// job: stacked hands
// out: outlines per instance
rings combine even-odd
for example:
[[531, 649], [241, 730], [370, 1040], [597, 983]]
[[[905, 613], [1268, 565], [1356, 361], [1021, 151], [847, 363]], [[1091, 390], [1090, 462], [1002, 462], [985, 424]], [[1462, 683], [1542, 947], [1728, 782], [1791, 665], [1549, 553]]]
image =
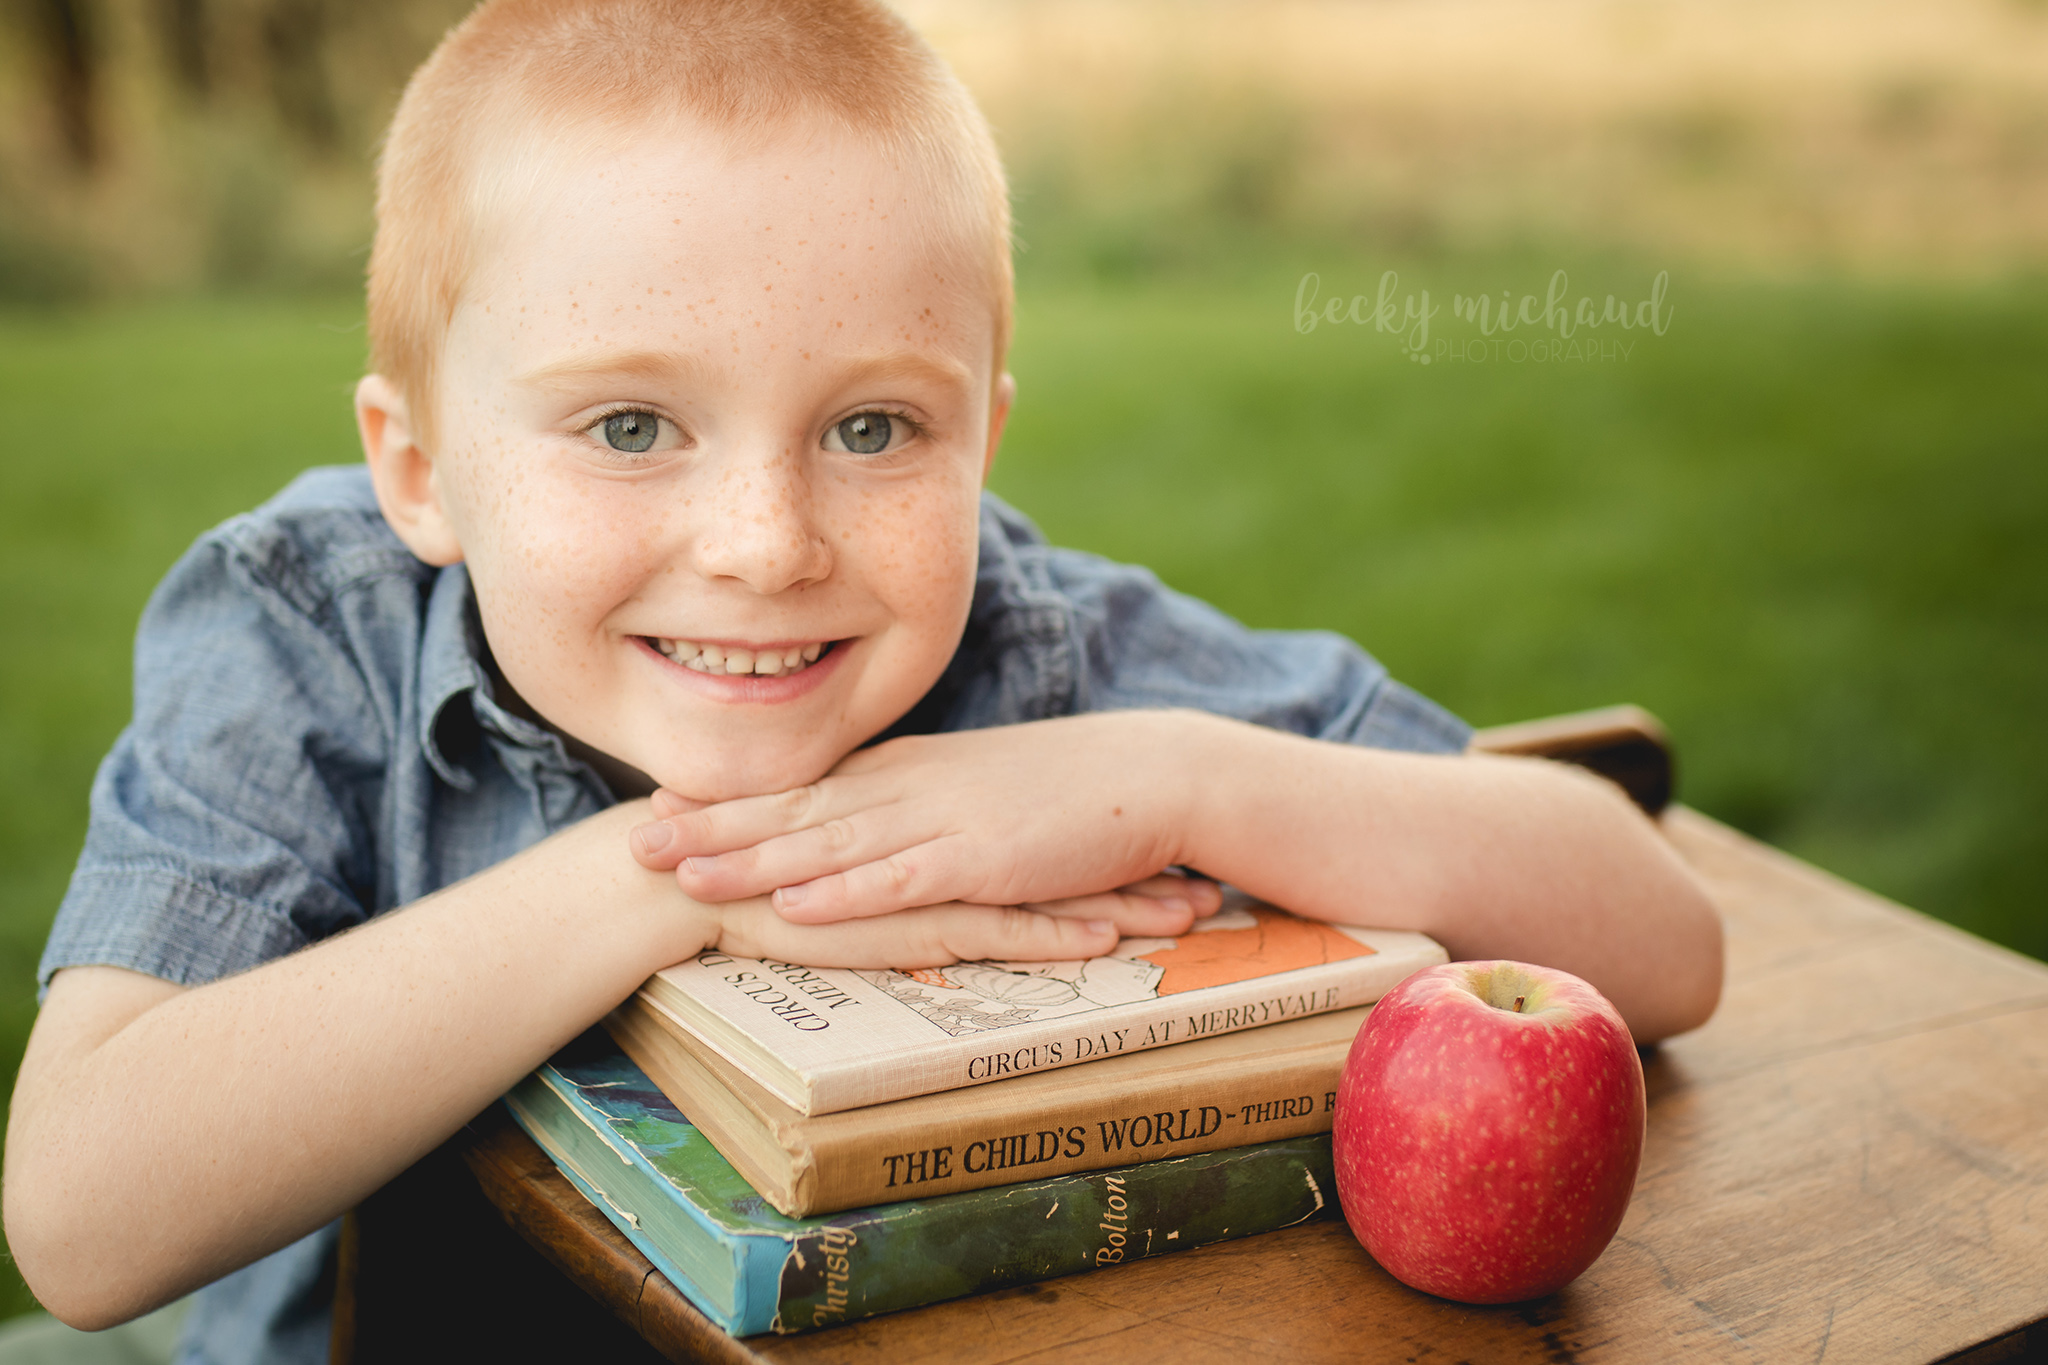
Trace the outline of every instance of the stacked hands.
[[939, 965], [964, 958], [1059, 959], [1102, 955], [1124, 936], [1176, 936], [1221, 906], [1217, 883], [1178, 872], [1193, 782], [1160, 768], [1163, 749], [1147, 731], [1173, 724], [1172, 715], [1121, 713], [894, 740], [855, 752], [814, 784], [775, 794], [705, 803], [663, 788], [651, 797], [656, 820], [633, 828], [629, 843], [639, 864], [670, 872], [690, 899], [720, 908], [722, 947], [750, 955], [866, 966]]

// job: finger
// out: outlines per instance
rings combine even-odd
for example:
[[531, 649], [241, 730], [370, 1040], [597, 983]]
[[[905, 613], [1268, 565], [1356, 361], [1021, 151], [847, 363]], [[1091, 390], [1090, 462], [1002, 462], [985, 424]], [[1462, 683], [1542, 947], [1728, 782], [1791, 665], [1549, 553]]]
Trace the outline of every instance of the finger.
[[[834, 781], [771, 796], [707, 805], [668, 820], [675, 840], [653, 853], [661, 832], [645, 828], [643, 865], [677, 869], [680, 887], [696, 900], [723, 901], [758, 895], [886, 857], [933, 835], [930, 816], [904, 818], [904, 808], [873, 784], [856, 788]], [[970, 888], [940, 888], [865, 910], [865, 914], [952, 900]]]
[[1221, 908], [1222, 890], [1218, 884], [1206, 878], [1186, 875], [1175, 872], [1165, 872], [1119, 888], [1121, 892], [1151, 897], [1169, 905], [1185, 903], [1196, 918], [1208, 918]]
[[717, 855], [755, 846], [776, 837], [791, 834], [891, 801], [894, 795], [878, 778], [834, 777], [779, 793], [699, 804], [697, 808], [668, 817], [686, 856]]
[[633, 828], [629, 836], [629, 846], [637, 862], [651, 870], [668, 871], [677, 866], [687, 852], [678, 837], [670, 818], [704, 809], [709, 803], [698, 801], [667, 789], [657, 789], [649, 799], [657, 819]]
[[966, 860], [963, 840], [941, 837], [801, 881], [795, 877], [771, 879], [774, 908], [792, 923], [820, 924], [869, 917], [976, 896], [984, 889]]
[[806, 911], [789, 915], [799, 922], [829, 922], [966, 898], [983, 904], [999, 900], [966, 872], [957, 842], [925, 822], [930, 818], [892, 807], [866, 810], [730, 852], [686, 857], [675, 866], [680, 886], [696, 900], [723, 901], [782, 891], [789, 893], [777, 906], [788, 914], [809, 899]]
[[657, 818], [663, 819], [704, 809], [713, 803], [688, 797], [666, 788], [659, 788], [649, 797]]
[[658, 871], [670, 871], [683, 861], [684, 853], [669, 822], [657, 820], [637, 826], [629, 834], [629, 847], [636, 861], [644, 867]]
[[1110, 921], [1124, 937], [1177, 937], [1190, 931], [1195, 918], [1194, 912], [1186, 900], [1163, 901], [1148, 895], [1117, 891], [1026, 904], [1023, 908], [1052, 917]]
[[916, 908], [881, 916], [822, 925], [792, 924], [775, 913], [762, 898], [721, 906], [723, 926], [718, 948], [738, 955], [807, 965], [873, 969], [942, 966], [958, 961], [985, 959], [1035, 961], [1080, 959], [1102, 955], [1113, 949], [1120, 934], [1112, 923], [1042, 915], [1015, 908], [953, 903]]

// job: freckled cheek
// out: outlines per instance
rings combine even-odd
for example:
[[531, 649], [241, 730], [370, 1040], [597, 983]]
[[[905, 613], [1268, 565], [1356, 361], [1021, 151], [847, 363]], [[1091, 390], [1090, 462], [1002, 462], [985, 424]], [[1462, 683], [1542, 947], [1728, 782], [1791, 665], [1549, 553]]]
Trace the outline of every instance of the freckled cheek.
[[599, 627], [607, 613], [661, 566], [669, 529], [665, 510], [633, 497], [629, 486], [519, 473], [508, 477], [486, 473], [485, 479], [466, 488], [463, 542], [479, 592], [495, 598], [508, 625], [513, 609], [546, 618], [546, 632], [585, 634]]
[[978, 500], [974, 489], [929, 484], [908, 488], [879, 488], [849, 504], [834, 539], [846, 565], [858, 573], [868, 590], [888, 603], [898, 620], [938, 623], [957, 619], [971, 595], [976, 564]]

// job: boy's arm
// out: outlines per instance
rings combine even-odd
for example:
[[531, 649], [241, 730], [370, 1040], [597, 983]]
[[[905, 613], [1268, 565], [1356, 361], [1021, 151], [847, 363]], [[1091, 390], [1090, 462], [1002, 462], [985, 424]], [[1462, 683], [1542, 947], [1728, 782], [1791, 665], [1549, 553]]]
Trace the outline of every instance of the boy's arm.
[[1584, 976], [1613, 1000], [1640, 1041], [1655, 1040], [1702, 1024], [1719, 998], [1722, 954], [1719, 920], [1705, 893], [1648, 820], [1606, 781], [1541, 760], [1414, 755], [1313, 740], [1202, 713], [1111, 712], [887, 743], [857, 754], [824, 782], [781, 796], [737, 801], [668, 816], [666, 847], [650, 850], [663, 834], [636, 831], [636, 851], [649, 866], [675, 866], [683, 888], [706, 900], [771, 891], [785, 917], [817, 922], [951, 896], [1008, 904], [1084, 897], [1182, 863], [1313, 918], [1430, 932], [1457, 958], [1505, 957], [1546, 963]]
[[192, 990], [110, 966], [69, 968], [54, 978], [17, 1080], [6, 1144], [5, 1219], [9, 1246], [36, 1296], [64, 1321], [88, 1329], [110, 1326], [176, 1297], [319, 1228], [424, 1154], [659, 969], [715, 944], [738, 953], [853, 966], [939, 965], [965, 957], [1069, 957], [1107, 950], [1115, 928], [982, 906], [949, 905], [882, 920], [813, 927], [784, 923], [760, 900], [711, 907], [685, 899], [669, 877], [639, 869], [621, 851], [628, 830], [651, 812], [639, 801], [596, 816], [479, 875], [353, 930], [251, 971]]
[[1225, 880], [1316, 917], [1421, 929], [1442, 941], [1454, 959], [1509, 958], [1561, 967], [1592, 982], [1615, 1003], [1639, 1041], [1654, 1041], [1704, 1024], [1718, 1002], [1722, 973], [1722, 933], [1718, 915], [1703, 889], [1654, 826], [1616, 786], [1581, 769], [1539, 760], [1478, 755], [1428, 756], [1340, 746], [1225, 721], [1213, 734], [1208, 755], [1239, 773], [1244, 786], [1225, 800], [1200, 802], [1191, 837]]

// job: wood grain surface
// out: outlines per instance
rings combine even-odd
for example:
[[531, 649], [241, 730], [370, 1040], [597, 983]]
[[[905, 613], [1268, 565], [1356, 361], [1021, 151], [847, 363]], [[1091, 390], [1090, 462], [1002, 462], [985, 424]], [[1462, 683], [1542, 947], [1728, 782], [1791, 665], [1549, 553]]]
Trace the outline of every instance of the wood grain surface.
[[2048, 968], [1881, 900], [1677, 807], [1663, 818], [1669, 838], [1708, 881], [1727, 920], [1730, 976], [1720, 1011], [1704, 1029], [1670, 1042], [1648, 1061], [1649, 1135], [1636, 1196], [1614, 1245], [1580, 1280], [1549, 1299], [1507, 1308], [1468, 1308], [1411, 1292], [1382, 1273], [1338, 1222], [1328, 1222], [794, 1337], [732, 1341], [708, 1326], [515, 1130], [479, 1133], [470, 1161], [508, 1221], [672, 1360], [1003, 1364], [1079, 1359], [1172, 1362], [1563, 1362], [1769, 1361], [1824, 1362], [2036, 1361], [2048, 1346], [2048, 1062]]

